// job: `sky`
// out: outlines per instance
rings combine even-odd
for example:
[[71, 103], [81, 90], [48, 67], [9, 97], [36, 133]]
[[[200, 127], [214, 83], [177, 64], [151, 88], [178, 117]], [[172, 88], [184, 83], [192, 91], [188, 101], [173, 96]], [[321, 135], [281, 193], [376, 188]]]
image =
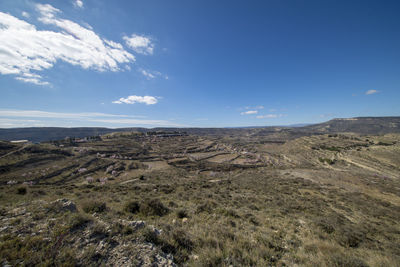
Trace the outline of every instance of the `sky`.
[[164, 0], [112, 0], [0, 0], [0, 128], [57, 126], [61, 127], [94, 126], [115, 128], [120, 127], [231, 127], [285, 125], [323, 122], [331, 119], [364, 116], [400, 116], [400, 1], [333, 1], [267, 0], [253, 1], [221, 0], [184, 1]]

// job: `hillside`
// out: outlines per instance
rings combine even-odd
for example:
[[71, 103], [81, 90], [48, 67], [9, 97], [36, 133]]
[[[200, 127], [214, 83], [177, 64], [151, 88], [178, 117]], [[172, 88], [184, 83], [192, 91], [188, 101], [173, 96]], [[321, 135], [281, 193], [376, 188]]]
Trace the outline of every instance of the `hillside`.
[[316, 134], [350, 132], [361, 134], [375, 134], [400, 133], [400, 117], [356, 117], [358, 118], [340, 119], [334, 119], [323, 123], [304, 126], [302, 127], [283, 127], [279, 126], [259, 127], [227, 128], [154, 128], [150, 129], [144, 128], [119, 128], [115, 129], [95, 127], [79, 127], [73, 128], [51, 127], [12, 128], [6, 129], [0, 129], [0, 140], [10, 141], [13, 140], [28, 140], [32, 142], [39, 142], [64, 139], [66, 137], [73, 137], [80, 138], [101, 135], [114, 132], [131, 132], [164, 131], [179, 131], [197, 135], [213, 135], [217, 136], [232, 135], [240, 135], [267, 136], [280, 134], [279, 140], [282, 136], [286, 139]]
[[301, 128], [301, 130], [306, 132], [327, 133], [352, 132], [362, 134], [377, 134], [396, 133], [400, 133], [400, 117], [357, 117], [353, 118], [342, 118], [334, 119], [324, 123], [317, 124], [306, 126]]

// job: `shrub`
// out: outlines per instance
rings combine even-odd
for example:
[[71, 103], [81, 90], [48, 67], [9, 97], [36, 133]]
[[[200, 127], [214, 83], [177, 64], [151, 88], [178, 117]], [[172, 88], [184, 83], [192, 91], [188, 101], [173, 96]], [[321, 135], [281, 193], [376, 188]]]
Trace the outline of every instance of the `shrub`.
[[319, 158], [319, 161], [322, 163], [326, 163], [330, 165], [333, 165], [336, 161], [337, 160], [333, 160], [326, 158]]
[[24, 195], [28, 192], [27, 191], [26, 187], [19, 187], [18, 186], [17, 191], [16, 193], [20, 195]]
[[129, 235], [133, 234], [134, 231], [132, 227], [128, 226], [124, 226], [122, 230], [122, 234], [125, 235]]
[[156, 245], [160, 244], [160, 240], [157, 233], [153, 230], [149, 228], [148, 228], [143, 232], [143, 236], [146, 242], [148, 242], [152, 243]]
[[89, 200], [82, 203], [82, 209], [87, 213], [91, 213], [98, 212], [96, 213], [102, 212], [106, 210], [106, 205], [104, 202], [94, 201]]
[[319, 226], [325, 232], [329, 234], [333, 233], [335, 231], [335, 227], [334, 222], [327, 220], [329, 219], [323, 218], [317, 222], [318, 227]]
[[76, 266], [76, 260], [74, 259], [70, 249], [64, 248], [59, 248], [56, 251], [54, 248], [56, 244], [46, 240], [41, 236], [33, 236], [35, 237], [28, 236], [23, 239], [19, 237], [11, 236], [6, 236], [1, 238], [0, 243], [0, 258], [2, 262], [2, 266]]
[[393, 143], [389, 143], [381, 142], [381, 141], [377, 143], [377, 145], [384, 146], [389, 146], [393, 145]]
[[69, 226], [70, 230], [76, 230], [84, 226], [88, 223], [92, 221], [92, 219], [86, 215], [78, 213], [71, 217], [69, 221]]
[[177, 244], [179, 249], [184, 249], [190, 252], [194, 247], [194, 244], [188, 235], [182, 230], [176, 230], [173, 234], [173, 238], [174, 240]]
[[177, 217], [182, 219], [183, 218], [187, 218], [188, 216], [188, 214], [186, 210], [182, 209], [181, 209], [177, 211]]
[[105, 226], [101, 224], [97, 223], [92, 227], [92, 230], [91, 237], [96, 236], [108, 236], [107, 230]]
[[153, 199], [151, 200], [145, 201], [140, 207], [140, 211], [144, 214], [148, 216], [154, 215], [155, 216], [162, 216], [166, 215], [169, 211], [169, 209], [158, 199]]
[[322, 146], [321, 144], [320, 149], [322, 149], [335, 152], [339, 152], [341, 151], [341, 147], [336, 147], [334, 146], [330, 147], [323, 145]]
[[367, 264], [362, 260], [358, 258], [351, 255], [346, 255], [339, 253], [335, 253], [330, 256], [330, 263], [332, 266], [345, 267], [368, 267], [368, 264]]
[[140, 211], [140, 203], [136, 201], [130, 201], [125, 205], [124, 210], [127, 212], [132, 213], [134, 214]]
[[208, 200], [198, 206], [196, 211], [197, 213], [206, 212], [211, 213], [217, 206], [217, 204], [213, 201]]

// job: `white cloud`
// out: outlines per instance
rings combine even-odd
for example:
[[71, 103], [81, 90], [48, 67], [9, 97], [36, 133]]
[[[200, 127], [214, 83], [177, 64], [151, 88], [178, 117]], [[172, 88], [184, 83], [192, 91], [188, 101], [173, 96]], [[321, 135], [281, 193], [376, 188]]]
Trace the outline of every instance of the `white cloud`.
[[165, 120], [140, 119], [144, 116], [122, 115], [91, 112], [83, 113], [73, 113], [53, 112], [34, 110], [0, 110], [0, 128], [24, 127], [43, 126], [51, 127], [52, 126], [66, 127], [83, 126], [101, 126], [108, 125], [112, 127], [116, 125], [144, 126], [155, 126], [178, 127], [185, 126]]
[[375, 90], [371, 89], [373, 90], [369, 90], [364, 93], [367, 95], [369, 95], [378, 93], [380, 91]]
[[242, 112], [239, 114], [243, 115], [247, 115], [256, 114], [259, 112], [256, 110], [250, 110], [248, 111]]
[[148, 79], [152, 79], [156, 78], [156, 76], [150, 72], [143, 69], [138, 70]]
[[112, 102], [112, 103], [117, 104], [124, 104], [122, 103], [128, 104], [143, 103], [147, 105], [149, 105], [156, 104], [158, 101], [155, 97], [151, 96], [140, 96], [132, 95], [125, 98], [121, 98], [118, 100]]
[[79, 8], [83, 8], [83, 1], [81, 0], [75, 0], [73, 3], [75, 7]]
[[281, 114], [267, 114], [265, 115], [261, 115], [255, 117], [258, 119], [273, 118], [283, 117], [285, 115]]
[[30, 16], [30, 14], [24, 11], [20, 14], [24, 17], [27, 18], [31, 17]]
[[119, 115], [103, 113], [87, 112], [89, 113], [70, 113], [56, 112], [52, 112], [33, 110], [0, 110], [0, 117], [19, 117], [40, 118], [73, 119], [93, 117], [126, 117], [135, 118], [142, 117], [144, 116], [124, 115]]
[[139, 72], [149, 80], [154, 79], [158, 77], [162, 77], [167, 80], [169, 79], [167, 75], [163, 75], [161, 72], [155, 71], [151, 71], [140, 68], [139, 71]]
[[126, 124], [135, 125], [139, 124], [144, 125], [148, 125], [167, 126], [179, 127], [183, 125], [181, 125], [164, 120], [147, 120], [129, 119], [95, 119], [89, 121], [96, 122], [106, 123], [119, 124]]
[[6, 13], [0, 12], [0, 74], [6, 75], [13, 74], [19, 80], [40, 85], [48, 85], [49, 83], [43, 80], [42, 76], [36, 72], [52, 68], [57, 61], [61, 60], [74, 65], [79, 66], [85, 69], [94, 69], [100, 71], [121, 71], [120, 65], [130, 63], [136, 60], [134, 56], [123, 48], [121, 44], [102, 38], [92, 30], [84, 27], [72, 21], [64, 19], [59, 19], [57, 16], [61, 11], [48, 4], [36, 4], [35, 6], [40, 15], [38, 20], [47, 25], [56, 26], [61, 31], [37, 30], [35, 26]]
[[263, 105], [259, 105], [257, 106], [247, 106], [243, 108], [239, 108], [239, 110], [245, 109], [246, 110], [252, 109], [255, 110], [253, 109], [258, 110], [264, 109], [264, 106]]
[[16, 79], [24, 82], [31, 83], [38, 85], [50, 85], [50, 83], [41, 80], [41, 76], [36, 74], [29, 73], [25, 73], [21, 75], [23, 76], [17, 77], [16, 78]]
[[132, 34], [131, 37], [125, 36], [123, 38], [128, 46], [136, 52], [140, 54], [147, 55], [152, 55], [154, 50], [154, 45], [152, 41], [149, 37]]

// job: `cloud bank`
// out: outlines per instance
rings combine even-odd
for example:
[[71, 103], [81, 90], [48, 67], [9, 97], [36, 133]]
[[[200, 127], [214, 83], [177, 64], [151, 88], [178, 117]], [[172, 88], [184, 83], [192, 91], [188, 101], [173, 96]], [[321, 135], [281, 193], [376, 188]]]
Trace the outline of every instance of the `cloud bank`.
[[40, 15], [38, 20], [44, 24], [57, 27], [60, 31], [39, 30], [33, 25], [25, 21], [6, 13], [0, 12], [0, 74], [7, 75], [15, 75], [16, 79], [26, 82], [41, 85], [49, 85], [38, 72], [52, 68], [57, 61], [60, 60], [85, 69], [92, 69], [100, 71], [120, 71], [122, 64], [130, 63], [135, 61], [135, 57], [123, 48], [121, 44], [102, 38], [91, 29], [86, 28], [70, 20], [57, 18], [61, 11], [48, 4], [36, 4], [35, 6]]
[[106, 126], [110, 127], [121, 126], [125, 127], [134, 126], [147, 126], [183, 127], [182, 125], [166, 120], [160, 120], [146, 119], [142, 116], [123, 115], [100, 113], [91, 112], [75, 113], [52, 112], [36, 110], [0, 110], [0, 128], [25, 127], [48, 127], [52, 126], [57, 127], [93, 126]]

